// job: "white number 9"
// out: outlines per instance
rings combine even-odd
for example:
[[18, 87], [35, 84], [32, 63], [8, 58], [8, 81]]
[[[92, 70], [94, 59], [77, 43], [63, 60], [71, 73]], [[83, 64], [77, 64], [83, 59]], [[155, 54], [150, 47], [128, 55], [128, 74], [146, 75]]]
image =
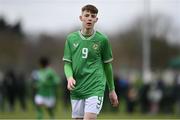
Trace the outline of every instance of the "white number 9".
[[87, 58], [88, 56], [88, 48], [83, 48], [82, 51], [82, 58]]

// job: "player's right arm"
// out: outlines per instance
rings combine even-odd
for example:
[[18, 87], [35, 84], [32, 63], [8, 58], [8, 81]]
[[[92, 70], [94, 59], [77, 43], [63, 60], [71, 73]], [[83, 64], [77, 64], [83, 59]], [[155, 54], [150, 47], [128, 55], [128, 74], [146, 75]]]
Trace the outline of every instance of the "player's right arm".
[[68, 82], [67, 86], [68, 90], [73, 90], [75, 87], [76, 82], [74, 78], [73, 77], [73, 73], [72, 66], [71, 62], [65, 62], [64, 67], [65, 76], [66, 76]]
[[73, 77], [72, 62], [72, 58], [70, 44], [69, 42], [70, 38], [70, 34], [67, 38], [66, 43], [65, 41], [64, 55], [63, 59], [64, 63], [64, 69], [65, 75], [67, 79], [68, 83], [67, 86], [68, 90], [73, 90], [75, 87], [76, 82], [74, 78]]

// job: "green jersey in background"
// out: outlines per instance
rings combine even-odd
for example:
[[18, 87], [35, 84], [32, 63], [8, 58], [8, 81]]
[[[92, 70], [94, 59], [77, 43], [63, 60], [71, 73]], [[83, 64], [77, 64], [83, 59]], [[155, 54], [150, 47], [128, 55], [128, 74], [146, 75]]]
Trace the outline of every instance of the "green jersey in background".
[[47, 97], [54, 97], [55, 95], [57, 86], [60, 81], [60, 78], [59, 77], [52, 68], [48, 67], [46, 68], [44, 68], [36, 71], [36, 77], [37, 75], [36, 79], [35, 84], [36, 82], [36, 94]]

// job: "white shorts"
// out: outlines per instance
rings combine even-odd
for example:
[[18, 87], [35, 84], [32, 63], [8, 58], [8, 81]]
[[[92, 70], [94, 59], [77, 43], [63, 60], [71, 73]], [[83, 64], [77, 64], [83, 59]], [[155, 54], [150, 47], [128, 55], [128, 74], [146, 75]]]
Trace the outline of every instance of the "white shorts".
[[71, 100], [72, 108], [72, 118], [82, 118], [84, 117], [84, 113], [92, 113], [99, 114], [100, 111], [102, 107], [103, 103], [103, 97], [93, 96], [91, 97], [90, 97], [86, 99], [75, 100]]
[[35, 104], [40, 105], [44, 105], [48, 107], [53, 107], [55, 104], [55, 97], [45, 97], [40, 95], [36, 95], [35, 98]]

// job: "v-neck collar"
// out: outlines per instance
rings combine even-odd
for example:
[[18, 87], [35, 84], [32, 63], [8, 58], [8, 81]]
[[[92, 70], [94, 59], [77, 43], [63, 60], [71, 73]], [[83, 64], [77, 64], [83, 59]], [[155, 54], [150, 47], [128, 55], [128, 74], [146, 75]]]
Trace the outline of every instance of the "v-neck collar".
[[95, 36], [96, 32], [96, 30], [94, 30], [94, 33], [90, 36], [87, 38], [83, 36], [80, 30], [78, 32], [80, 36], [82, 39], [83, 40], [90, 40]]

